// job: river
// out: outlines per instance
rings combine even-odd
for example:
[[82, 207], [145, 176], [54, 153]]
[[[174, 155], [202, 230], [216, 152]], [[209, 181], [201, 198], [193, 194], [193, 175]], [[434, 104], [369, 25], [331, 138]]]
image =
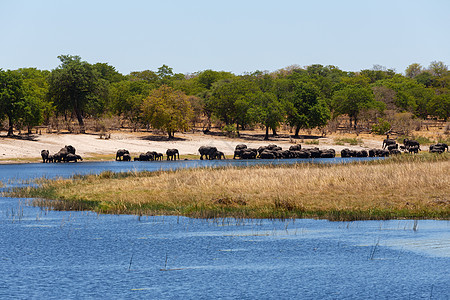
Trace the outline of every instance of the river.
[[[286, 220], [243, 220], [227, 219], [203, 220], [172, 216], [141, 217], [130, 215], [101, 215], [91, 212], [70, 212], [50, 211], [31, 206], [28, 199], [1, 197], [0, 202], [0, 299], [106, 299], [153, 299], [158, 298], [209, 299], [213, 298], [230, 299], [450, 299], [450, 221], [410, 220], [335, 222], [308, 219]], [[28, 180], [44, 176], [49, 178], [70, 176], [74, 174], [98, 173], [105, 170], [120, 171], [171, 169], [202, 166], [221, 166], [225, 164], [253, 164], [259, 161], [182, 161], [178, 162], [111, 162], [51, 164], [28, 164], [0, 165], [0, 178], [5, 188], [26, 184]], [[289, 160], [263, 163], [279, 163], [294, 162]], [[325, 160], [315, 162], [327, 163], [340, 160]]]

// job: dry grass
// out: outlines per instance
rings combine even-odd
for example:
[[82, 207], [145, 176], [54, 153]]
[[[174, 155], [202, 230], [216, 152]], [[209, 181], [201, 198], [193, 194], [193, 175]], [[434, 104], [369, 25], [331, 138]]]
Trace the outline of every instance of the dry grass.
[[448, 174], [450, 163], [448, 155], [435, 161], [427, 159], [394, 159], [389, 162], [378, 162], [331, 166], [304, 164], [289, 166], [239, 168], [233, 167], [218, 169], [203, 168], [172, 171], [117, 174], [109, 172], [67, 180], [45, 181], [40, 189], [28, 188], [26, 196], [42, 197], [62, 200], [55, 202], [39, 202], [45, 206], [50, 205], [57, 209], [89, 209], [104, 213], [167, 214], [207, 218], [216, 217], [269, 218], [312, 217], [336, 220], [412, 218], [450, 219], [450, 182]]

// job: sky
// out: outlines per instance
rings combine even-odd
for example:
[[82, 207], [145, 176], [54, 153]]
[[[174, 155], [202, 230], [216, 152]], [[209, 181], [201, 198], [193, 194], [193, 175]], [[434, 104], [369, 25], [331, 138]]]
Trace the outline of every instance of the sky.
[[442, 61], [448, 66], [450, 62], [450, 0], [296, 0], [239, 0], [218, 1], [210, 0], [121, 1], [109, 0], [0, 0], [0, 68], [5, 70], [27, 67], [49, 70], [56, 68], [60, 63], [58, 55], [77, 55], [89, 63], [107, 63], [124, 75], [133, 71], [156, 70], [164, 64], [170, 66], [175, 73], [192, 73], [204, 70], [228, 71], [237, 75], [258, 70], [263, 71], [273, 71], [293, 65], [304, 67], [312, 64], [333, 65], [345, 71], [358, 71], [380, 65], [402, 74], [411, 63], [418, 63], [427, 68], [432, 61]]

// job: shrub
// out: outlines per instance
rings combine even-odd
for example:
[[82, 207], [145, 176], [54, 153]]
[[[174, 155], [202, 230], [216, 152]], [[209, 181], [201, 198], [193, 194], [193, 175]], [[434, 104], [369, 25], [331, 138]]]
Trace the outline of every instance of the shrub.
[[391, 124], [387, 121], [382, 118], [378, 118], [378, 123], [372, 126], [372, 133], [378, 134], [380, 135], [384, 135], [387, 131], [391, 129]]

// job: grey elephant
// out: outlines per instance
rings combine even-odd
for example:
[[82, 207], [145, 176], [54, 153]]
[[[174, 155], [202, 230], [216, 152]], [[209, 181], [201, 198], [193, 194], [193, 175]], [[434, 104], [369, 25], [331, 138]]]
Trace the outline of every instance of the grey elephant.
[[131, 155], [129, 153], [125, 153], [122, 158], [123, 161], [131, 161]]
[[82, 157], [79, 155], [74, 154], [70, 153], [69, 154], [68, 153], [64, 159], [64, 162], [77, 162], [77, 160], [79, 160], [83, 161]]
[[385, 149], [387, 146], [392, 145], [397, 143], [396, 140], [392, 139], [384, 139], [382, 145], [382, 149]]
[[66, 145], [66, 146], [60, 149], [56, 156], [56, 161], [61, 162], [61, 161], [65, 161], [66, 156], [69, 154], [73, 154], [75, 155], [76, 150], [73, 146], [69, 145]]
[[226, 159], [226, 158], [223, 152], [221, 151], [216, 151], [214, 159], [220, 159], [218, 160], [222, 159]]
[[167, 160], [176, 160], [177, 158], [177, 154], [178, 156], [178, 160], [180, 159], [179, 157], [179, 153], [178, 149], [168, 149], [166, 152]]
[[416, 147], [416, 145], [419, 149], [420, 151], [420, 146], [419, 142], [414, 140], [410, 140], [405, 138], [403, 141], [404, 145], [407, 150], [409, 150], [410, 147]]
[[127, 154], [129, 155], [130, 154], [128, 150], [124, 149], [119, 149], [118, 151], [117, 149], [115, 160], [118, 161], [122, 161], [124, 155]]
[[43, 160], [43, 164], [44, 163], [50, 162], [48, 160], [49, 154], [49, 150], [42, 150], [41, 152], [41, 156]]
[[236, 159], [236, 157], [241, 158], [242, 154], [247, 150], [247, 145], [243, 144], [239, 144], [237, 145], [236, 145], [234, 153], [233, 159]]
[[161, 153], [156, 153], [154, 157], [155, 160], [163, 160], [163, 154]]
[[218, 151], [216, 147], [210, 146], [201, 146], [198, 150], [198, 151], [200, 154], [200, 160], [203, 160], [204, 157], [209, 160], [215, 159], [217, 151]]

